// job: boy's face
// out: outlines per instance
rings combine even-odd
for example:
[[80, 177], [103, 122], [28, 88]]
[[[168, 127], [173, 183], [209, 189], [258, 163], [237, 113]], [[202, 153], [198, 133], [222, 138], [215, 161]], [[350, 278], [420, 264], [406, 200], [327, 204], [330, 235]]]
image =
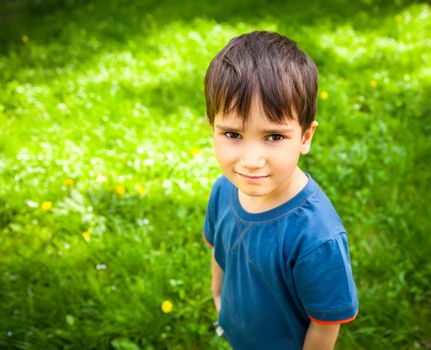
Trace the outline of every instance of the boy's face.
[[258, 98], [254, 98], [251, 106], [249, 118], [243, 129], [243, 120], [234, 113], [223, 115], [217, 114], [214, 119], [213, 132], [215, 151], [218, 162], [224, 174], [243, 194], [253, 197], [260, 197], [261, 202], [270, 202], [283, 197], [284, 194], [289, 192], [291, 184], [295, 182], [295, 177], [299, 174], [297, 166], [300, 155], [308, 153], [311, 143], [311, 139], [318, 124], [315, 120], [308, 130], [303, 134], [297, 118], [293, 120], [287, 119], [284, 124], [276, 124], [268, 120]]

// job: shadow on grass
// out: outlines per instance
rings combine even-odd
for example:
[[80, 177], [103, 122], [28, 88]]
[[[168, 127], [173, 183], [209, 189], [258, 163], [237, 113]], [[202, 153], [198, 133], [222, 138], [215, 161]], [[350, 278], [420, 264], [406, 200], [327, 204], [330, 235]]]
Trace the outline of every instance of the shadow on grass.
[[[314, 0], [305, 2], [297, 1], [230, 1], [216, 2], [204, 1], [198, 2], [191, 0], [181, 2], [181, 6], [174, 0], [157, 1], [153, 0], [138, 1], [104, 0], [85, 1], [81, 0], [24, 0], [18, 1], [6, 0], [0, 8], [0, 54], [6, 54], [9, 50], [18, 48], [22, 44], [21, 40], [23, 35], [42, 44], [62, 39], [65, 46], [70, 36], [67, 32], [69, 28], [76, 28], [84, 31], [101, 42], [109, 43], [109, 48], [121, 47], [134, 35], [145, 35], [155, 24], [159, 29], [174, 21], [190, 22], [197, 18], [202, 18], [233, 25], [242, 22], [253, 24], [265, 19], [279, 23], [281, 29], [308, 26], [318, 26], [322, 23], [330, 23], [334, 26], [352, 23], [359, 29], [368, 29], [379, 22], [382, 17], [394, 15], [416, 2], [404, 0], [393, 2], [383, 0], [350, 2], [342, 0], [322, 1]], [[358, 17], [358, 13], [365, 14], [367, 20]]]

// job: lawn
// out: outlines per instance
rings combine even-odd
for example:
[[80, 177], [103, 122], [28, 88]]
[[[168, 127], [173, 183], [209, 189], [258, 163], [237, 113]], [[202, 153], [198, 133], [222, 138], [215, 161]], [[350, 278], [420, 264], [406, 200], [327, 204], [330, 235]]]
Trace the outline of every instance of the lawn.
[[226, 343], [214, 334], [213, 323], [217, 318], [210, 292], [210, 250], [202, 240], [201, 229], [211, 184], [220, 174], [212, 149], [210, 129], [205, 119], [203, 77], [211, 59], [233, 36], [256, 29], [277, 31], [295, 40], [316, 62], [320, 70], [317, 120], [320, 125], [315, 136], [311, 153], [301, 160], [301, 167], [312, 175], [331, 198], [348, 230], [353, 269], [359, 293], [360, 311], [356, 320], [342, 328], [336, 349], [431, 349], [431, 297], [430, 226], [431, 80], [431, 8], [426, 2], [398, 1], [310, 1], [306, 3], [279, 1], [195, 1], [53, 0], [3, 1], [0, 11], [0, 349], [108, 349], [131, 350], [228, 349]]

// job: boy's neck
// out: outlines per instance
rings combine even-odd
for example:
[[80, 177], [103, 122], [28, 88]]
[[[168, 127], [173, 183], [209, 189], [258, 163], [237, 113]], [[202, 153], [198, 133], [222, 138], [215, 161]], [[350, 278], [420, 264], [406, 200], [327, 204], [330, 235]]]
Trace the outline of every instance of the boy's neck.
[[282, 188], [276, 190], [270, 195], [263, 197], [252, 197], [238, 190], [239, 201], [244, 210], [250, 213], [261, 213], [275, 208], [287, 202], [296, 195], [304, 188], [308, 181], [308, 178], [302, 170], [298, 166], [288, 181], [284, 184]]

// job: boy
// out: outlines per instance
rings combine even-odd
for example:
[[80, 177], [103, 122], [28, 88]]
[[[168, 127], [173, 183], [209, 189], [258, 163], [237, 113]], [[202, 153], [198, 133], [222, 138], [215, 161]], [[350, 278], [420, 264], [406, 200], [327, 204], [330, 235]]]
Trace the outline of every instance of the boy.
[[357, 316], [358, 304], [355, 285], [352, 275], [346, 231], [332, 204], [314, 180], [297, 166], [300, 155], [308, 154], [314, 132], [319, 124], [315, 121], [317, 86], [317, 67], [290, 39], [275, 33], [259, 31], [235, 37], [211, 62], [205, 77], [205, 91], [207, 116], [212, 127], [215, 153], [223, 174], [214, 184], [210, 196], [203, 229], [204, 238], [212, 248], [212, 291], [221, 326], [228, 341], [234, 350], [253, 350], [333, 349], [341, 324], [352, 320]]

